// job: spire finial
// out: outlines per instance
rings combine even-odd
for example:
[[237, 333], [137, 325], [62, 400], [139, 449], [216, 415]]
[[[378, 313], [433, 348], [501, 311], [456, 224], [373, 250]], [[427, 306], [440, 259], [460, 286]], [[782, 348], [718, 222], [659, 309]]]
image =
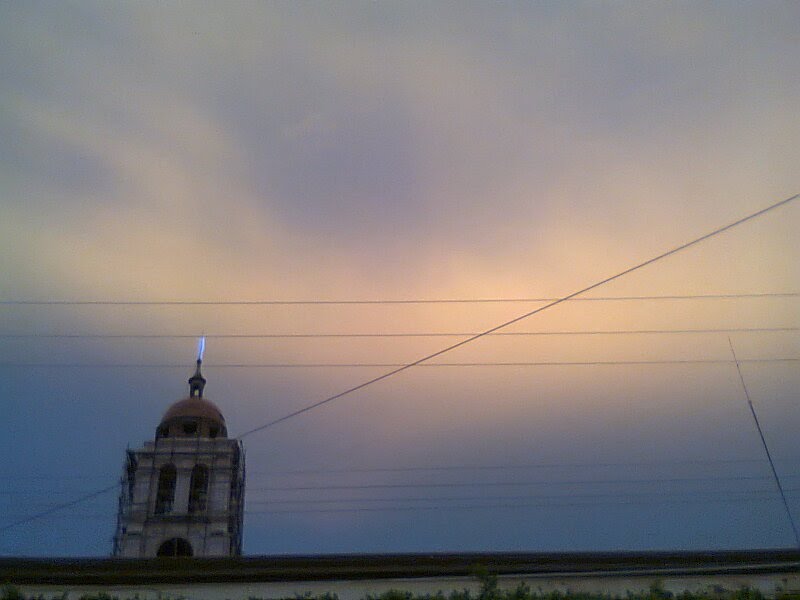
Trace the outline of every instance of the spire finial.
[[197, 358], [198, 362], [202, 361], [205, 348], [205, 343], [206, 339], [204, 335], [198, 339], [198, 354]]
[[188, 381], [190, 389], [190, 397], [198, 397], [202, 399], [204, 387], [206, 383], [206, 379], [202, 376], [201, 369], [202, 360], [205, 347], [205, 336], [202, 336], [198, 342], [198, 357], [196, 363], [196, 370], [192, 377]]

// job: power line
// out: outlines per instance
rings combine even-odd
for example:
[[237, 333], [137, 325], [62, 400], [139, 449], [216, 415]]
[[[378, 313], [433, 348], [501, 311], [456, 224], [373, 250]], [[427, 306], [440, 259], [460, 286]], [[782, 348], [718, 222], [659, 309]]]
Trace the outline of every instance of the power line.
[[[591, 493], [573, 494], [547, 494], [450, 496], [374, 497], [359, 497], [333, 498], [289, 499], [283, 500], [271, 498], [266, 500], [248, 499], [247, 506], [298, 505], [359, 504], [394, 502], [443, 502], [466, 501], [501, 501], [587, 499], [620, 498], [659, 498], [673, 496], [685, 496], [702, 497], [726, 495], [731, 496], [750, 496], [759, 495], [768, 497], [773, 491], [766, 489], [754, 489], [750, 490], [729, 490], [721, 491], [717, 490], [701, 491], [690, 490], [676, 491], [640, 492]], [[132, 503], [132, 506], [144, 507], [149, 505], [148, 501]], [[52, 504], [36, 504], [39, 506], [52, 507]], [[786, 491], [800, 491], [800, 488], [791, 488]], [[67, 516], [71, 513], [60, 513]]]
[[90, 493], [73, 500], [56, 505], [53, 507], [33, 514], [26, 517], [2, 526], [0, 526], [0, 534], [12, 528], [47, 516], [57, 511], [74, 506], [106, 493], [119, 487], [119, 482], [110, 486]]
[[23, 490], [16, 489], [12, 490], [0, 490], [0, 497], [7, 496], [25, 496], [42, 495], [51, 496], [62, 495], [60, 496], [78, 494], [85, 490], [67, 490], [59, 489], [55, 490], [51, 489]]
[[[250, 475], [265, 475], [272, 476], [318, 474], [375, 473], [390, 472], [413, 472], [426, 471], [430, 472], [447, 471], [487, 470], [544, 469], [588, 468], [621, 467], [695, 465], [748, 464], [759, 464], [763, 461], [756, 459], [699, 459], [697, 460], [673, 460], [591, 463], [545, 463], [490, 465], [443, 465], [400, 467], [351, 468], [329, 469], [303, 469], [267, 472], [249, 471]], [[784, 459], [776, 462], [795, 462], [800, 459]]]
[[[449, 482], [443, 482], [425, 483], [421, 482], [320, 485], [271, 486], [263, 487], [249, 487], [248, 491], [287, 492], [321, 490], [382, 489], [403, 489], [440, 487], [449, 488], [500, 486], [564, 485], [625, 484], [690, 483], [710, 481], [720, 482], [729, 481], [756, 481], [770, 479], [765, 476], [740, 476], [716, 476], [656, 478], [591, 479], [585, 480], [541, 480], [525, 481]], [[0, 490], [0, 496], [28, 496], [40, 494], [69, 494], [78, 493], [78, 490], [66, 491], [62, 490], [50, 491], [42, 490]]]
[[106, 479], [106, 477], [97, 475], [96, 476], [82, 475], [63, 475], [55, 474], [53, 475], [0, 475], [0, 480], [7, 481], [7, 480], [18, 481], [33, 481], [74, 480], [97, 480]]
[[[567, 300], [559, 297], [529, 297], [527, 298], [476, 298], [416, 299], [308, 300], [146, 300], [142, 301], [114, 300], [1, 300], [0, 306], [193, 306], [265, 306], [298, 305], [360, 305], [423, 304], [447, 304], [502, 303], [562, 302]], [[691, 294], [674, 295], [611, 296], [607, 297], [571, 298], [568, 300], [586, 302], [609, 301], [640, 301], [677, 300], [767, 298], [794, 297], [800, 296], [800, 292], [780, 292], [774, 293]], [[762, 212], [776, 208], [784, 203], [778, 203]], [[783, 202], [794, 200], [795, 196]]]
[[[246, 516], [286, 514], [354, 513], [408, 512], [435, 511], [483, 510], [492, 509], [565, 508], [579, 507], [588, 508], [603, 506], [679, 505], [694, 504], [699, 502], [720, 504], [739, 503], [772, 502], [772, 498], [766, 496], [761, 497], [726, 498], [713, 496], [708, 498], [696, 499], [682, 499], [656, 498], [647, 500], [643, 499], [636, 499], [625, 501], [550, 502], [519, 503], [507, 504], [486, 504], [407, 506], [358, 507], [338, 508], [286, 509], [245, 510]], [[74, 520], [82, 520], [113, 519], [115, 515], [108, 513], [99, 513], [95, 514], [70, 514], [65, 517]], [[54, 516], [62, 518], [61, 514]]]
[[[582, 507], [605, 506], [617, 506], [651, 504], [661, 505], [684, 504], [694, 504], [699, 500], [691, 499], [681, 500], [664, 498], [663, 499], [597, 502], [553, 502], [498, 504], [468, 505], [404, 506], [387, 507], [310, 509], [278, 509], [259, 511], [246, 511], [246, 515], [267, 514], [335, 513], [361, 512], [430, 511], [446, 510], [450, 511], [463, 510], [508, 509]], [[773, 500], [767, 497], [759, 498], [733, 498], [711, 497], [702, 499], [702, 503], [735, 503], [768, 502]]]
[[[672, 360], [648, 360], [580, 361], [534, 361], [488, 362], [429, 363], [414, 365], [423, 368], [490, 367], [606, 366], [688, 365], [714, 365], [731, 364], [735, 361], [729, 359], [676, 359]], [[203, 366], [209, 368], [233, 368], [237, 369], [254, 368], [275, 368], [284, 369], [307, 368], [385, 368], [402, 367], [407, 363], [353, 363], [210, 363]], [[163, 368], [186, 369], [186, 364], [153, 363], [21, 363], [0, 363], [0, 367], [13, 368]], [[777, 357], [775, 358], [761, 358], [743, 359], [738, 362], [751, 364], [764, 363], [795, 362], [800, 361], [799, 357]]]
[[774, 478], [775, 482], [781, 498], [794, 535], [797, 546], [800, 548], [800, 535], [794, 520], [779, 477], [777, 472], [764, 435], [748, 390], [744, 380], [740, 366], [740, 362], [737, 358], [730, 336], [728, 339], [730, 347], [742, 387], [744, 391], [748, 405], [754, 421]]
[[509, 326], [574, 298], [677, 253], [778, 208], [784, 206], [798, 198], [800, 194], [796, 194], [737, 220], [626, 269], [567, 295], [549, 302], [544, 305], [454, 344], [428, 355], [347, 389], [247, 431], [240, 435], [239, 439], [268, 428], [312, 410], [400, 373]]
[[[344, 484], [330, 485], [326, 484], [279, 486], [267, 486], [249, 487], [248, 492], [281, 492], [332, 491], [370, 489], [409, 489], [432, 488], [464, 488], [499, 487], [506, 486], [515, 487], [538, 486], [608, 485], [629, 484], [643, 484], [717, 482], [762, 481], [770, 479], [765, 476], [750, 476], [733, 475], [725, 476], [676, 477], [660, 478], [585, 479], [571, 480], [550, 480], [546, 479], [527, 481], [510, 480], [506, 481], [448, 482], [367, 483], [363, 484]], [[75, 491], [60, 491], [36, 490], [26, 491], [12, 490], [10, 491], [0, 491], [0, 496], [26, 496], [46, 494], [51, 495], [57, 493], [66, 494], [79, 493]], [[796, 478], [800, 476], [788, 476], [788, 478]]]
[[[411, 502], [481, 501], [555, 500], [617, 498], [662, 498], [666, 496], [684, 496], [689, 495], [701, 497], [720, 496], [720, 491], [712, 491], [658, 492], [591, 494], [505, 495], [493, 496], [439, 496], [417, 497], [367, 498], [350, 497], [346, 498], [324, 499], [274, 500], [248, 500], [248, 506], [287, 505], [316, 505], [358, 503]], [[752, 496], [756, 495], [769, 497], [770, 490], [740, 490], [728, 492], [732, 495]]]
[[[309, 498], [303, 499], [286, 499], [248, 500], [248, 506], [257, 505], [263, 506], [270, 505], [320, 504], [318, 505], [334, 504], [387, 502], [439, 502], [462, 501], [511, 500], [544, 500], [584, 499], [621, 498], [659, 498], [673, 496], [688, 496], [699, 497], [724, 495], [731, 496], [741, 496], [766, 495], [768, 498], [772, 491], [765, 489], [740, 490], [694, 490], [647, 492], [628, 492], [549, 494], [449, 496], [387, 497]], [[149, 501], [131, 503], [131, 508], [135, 512], [149, 506]], [[794, 488], [788, 491], [798, 491], [800, 488]]]
[[[395, 467], [362, 467], [268, 471], [248, 471], [249, 476], [276, 476], [385, 473], [412, 472], [469, 471], [529, 470], [534, 469], [592, 469], [614, 467], [634, 467], [685, 466], [761, 464], [763, 459], [698, 459], [579, 463], [547, 463], [468, 465], [438, 465]], [[103, 476], [73, 475], [0, 475], [0, 481], [22, 481], [89, 480], [107, 479]], [[43, 489], [29, 491], [32, 493], [76, 493], [78, 492], [61, 490], [54, 492]], [[785, 458], [774, 461], [777, 463], [796, 464], [800, 458]], [[0, 491], [0, 495], [7, 493]]]
[[[565, 330], [522, 332], [498, 332], [489, 334], [489, 337], [502, 336], [561, 336], [584, 335], [630, 335], [740, 333], [759, 333], [792, 332], [800, 331], [800, 327], [734, 327], [730, 328], [672, 329]], [[457, 337], [474, 336], [480, 332], [397, 332], [375, 333], [276, 333], [254, 334], [204, 334], [207, 339], [263, 339], [376, 338], [431, 337]], [[0, 333], [0, 339], [197, 339], [197, 334], [111, 334], [89, 333]]]
[[[699, 502], [725, 503], [764, 502], [772, 500], [767, 496], [761, 496], [762, 490], [747, 490], [745, 491], [729, 491], [734, 497], [721, 497], [719, 491], [699, 492], [687, 492], [697, 497], [688, 499], [669, 498], [664, 493], [652, 494], [632, 493], [610, 494], [509, 496], [413, 498], [399, 498], [393, 500], [398, 502], [435, 501], [446, 501], [515, 500], [514, 504], [479, 504], [457, 505], [452, 504], [397, 506], [298, 509], [294, 508], [282, 509], [253, 510], [245, 511], [245, 515], [272, 514], [344, 513], [449, 510], [450, 511], [467, 510], [584, 507], [607, 505], [618, 506], [652, 504], [691, 504]], [[118, 483], [105, 489], [23, 518], [0, 528], [0, 532], [31, 521], [50, 517], [65, 520], [90, 519], [114, 519], [116, 515], [109, 513], [87, 514], [55, 514], [56, 512], [82, 502], [118, 487]], [[332, 500], [302, 501], [272, 501], [263, 504], [282, 504], [339, 503], [339, 500]], [[363, 499], [351, 499], [358, 503], [383, 501], [383, 499]], [[617, 496], [626, 500], [597, 501], [601, 498], [616, 498]], [[582, 502], [564, 502], [565, 499], [584, 499]], [[540, 500], [537, 502], [519, 502], [519, 500]], [[673, 491], [671, 495], [682, 495]], [[794, 488], [788, 491], [800, 491]]]
[[[249, 487], [247, 491], [278, 492], [295, 492], [300, 491], [376, 489], [458, 488], [483, 487], [552, 485], [556, 486], [575, 485], [642, 484], [676, 483], [761, 481], [770, 479], [765, 476], [749, 476], [734, 475], [728, 476], [675, 477], [661, 478], [637, 478], [554, 480], [547, 479], [527, 481], [510, 480], [506, 481], [448, 482], [368, 483], [364, 484], [310, 485]], [[78, 491], [18, 490], [2, 490], [0, 496], [27, 496], [41, 494], [67, 494], [78, 493]]]
[[323, 485], [250, 487], [250, 491], [277, 492], [350, 490], [359, 489], [405, 489], [428, 488], [458, 488], [481, 487], [520, 487], [542, 485], [568, 486], [572, 485], [621, 484], [683, 483], [737, 481], [762, 481], [770, 479], [764, 476], [720, 476], [716, 477], [641, 478], [605, 479], [571, 480], [496, 481], [480, 482], [444, 482], [422, 483], [388, 483], [345, 485]]
[[[772, 499], [770, 490], [757, 489], [753, 490], [706, 491], [628, 492], [589, 494], [543, 494], [505, 495], [399, 497], [369, 498], [357, 497], [326, 499], [272, 500], [248, 500], [247, 506], [300, 505], [363, 504], [394, 502], [412, 503], [487, 501], [576, 500], [623, 499], [638, 498], [636, 499], [679, 497], [691, 496], [699, 500], [709, 497]], [[78, 516], [78, 513], [60, 513], [62, 517]], [[146, 507], [148, 501], [133, 504]], [[786, 491], [800, 491], [800, 488], [793, 488]]]

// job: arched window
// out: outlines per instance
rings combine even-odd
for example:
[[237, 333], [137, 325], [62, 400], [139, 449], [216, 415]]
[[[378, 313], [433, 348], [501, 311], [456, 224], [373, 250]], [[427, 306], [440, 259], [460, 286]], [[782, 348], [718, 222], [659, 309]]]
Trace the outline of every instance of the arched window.
[[206, 511], [209, 478], [207, 466], [198, 464], [193, 468], [191, 476], [188, 509], [189, 514], [194, 513]]
[[155, 514], [163, 514], [170, 513], [172, 510], [175, 492], [176, 478], [176, 470], [175, 466], [171, 464], [167, 464], [160, 469], [155, 506]]
[[186, 539], [180, 538], [173, 538], [162, 543], [157, 552], [157, 557], [189, 557], [193, 556], [193, 551], [191, 545]]

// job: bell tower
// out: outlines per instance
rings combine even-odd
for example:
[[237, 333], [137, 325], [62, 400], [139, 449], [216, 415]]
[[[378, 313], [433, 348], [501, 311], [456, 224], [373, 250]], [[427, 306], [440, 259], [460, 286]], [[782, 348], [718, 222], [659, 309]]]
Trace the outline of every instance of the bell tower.
[[198, 357], [195, 372], [189, 380], [189, 396], [169, 406], [157, 428], [154, 440], [146, 442], [141, 449], [127, 451], [120, 496], [113, 556], [127, 558], [173, 556], [237, 556], [241, 554], [245, 479], [245, 464], [243, 447], [240, 441], [228, 438], [225, 420], [216, 405], [203, 397], [206, 381], [201, 372], [202, 357]]

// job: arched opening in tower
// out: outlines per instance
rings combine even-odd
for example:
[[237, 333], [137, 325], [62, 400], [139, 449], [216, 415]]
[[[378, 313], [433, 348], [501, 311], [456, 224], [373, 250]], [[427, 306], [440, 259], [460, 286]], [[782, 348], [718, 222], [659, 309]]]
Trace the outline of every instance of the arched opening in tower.
[[193, 551], [190, 543], [185, 538], [173, 538], [162, 543], [157, 552], [157, 557], [189, 557], [193, 556]]
[[193, 468], [191, 476], [188, 510], [190, 514], [206, 511], [209, 478], [207, 466], [198, 464]]
[[175, 466], [171, 464], [167, 464], [160, 469], [154, 513], [157, 514], [163, 514], [171, 512], [174, 500], [175, 490], [177, 475]]

